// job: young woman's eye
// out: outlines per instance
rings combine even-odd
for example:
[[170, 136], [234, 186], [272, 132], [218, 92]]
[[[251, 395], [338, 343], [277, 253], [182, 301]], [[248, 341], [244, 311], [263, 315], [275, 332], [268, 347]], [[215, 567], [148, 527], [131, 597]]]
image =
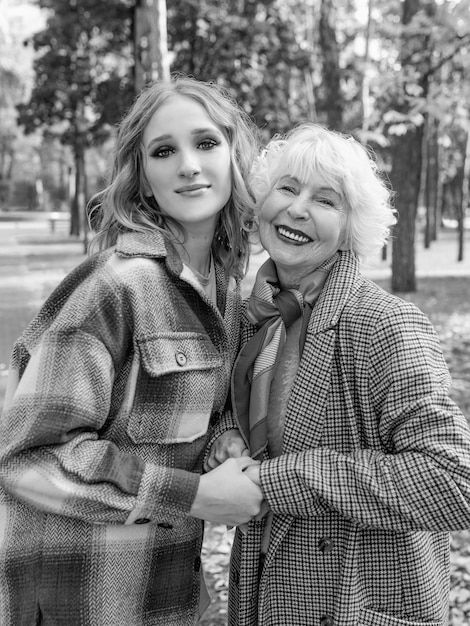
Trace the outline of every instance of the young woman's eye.
[[199, 141], [198, 147], [202, 149], [203, 150], [209, 150], [217, 146], [219, 142], [213, 139], [206, 139], [200, 142]]
[[152, 157], [161, 158], [167, 158], [173, 153], [173, 149], [171, 147], [167, 146], [163, 146], [154, 150], [151, 154]]

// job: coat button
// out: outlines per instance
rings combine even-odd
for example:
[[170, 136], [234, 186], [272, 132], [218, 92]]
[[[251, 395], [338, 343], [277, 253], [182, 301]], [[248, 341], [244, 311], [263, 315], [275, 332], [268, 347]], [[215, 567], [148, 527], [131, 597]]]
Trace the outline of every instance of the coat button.
[[134, 521], [135, 524], [146, 524], [150, 522], [150, 519], [146, 518], [139, 518]]
[[158, 527], [166, 529], [172, 529], [173, 527], [173, 525], [167, 522], [162, 522], [157, 524]]
[[186, 365], [187, 361], [187, 359], [186, 355], [182, 352], [177, 352], [176, 355], [176, 361], [178, 365], [182, 366]]
[[334, 619], [330, 616], [322, 616], [320, 620], [320, 626], [334, 626]]
[[195, 572], [199, 572], [199, 571], [201, 567], [201, 558], [198, 556], [197, 556], [194, 561], [194, 568]]
[[334, 541], [331, 539], [327, 537], [322, 537], [318, 542], [318, 547], [321, 552], [327, 554], [325, 553], [330, 553], [334, 548]]

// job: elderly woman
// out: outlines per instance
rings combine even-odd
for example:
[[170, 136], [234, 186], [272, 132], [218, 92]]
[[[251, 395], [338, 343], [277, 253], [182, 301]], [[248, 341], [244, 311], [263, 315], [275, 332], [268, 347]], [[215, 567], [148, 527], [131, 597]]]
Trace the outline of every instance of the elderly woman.
[[225, 430], [213, 445], [206, 465], [213, 467], [228, 457], [249, 453], [262, 459], [261, 465], [248, 468], [244, 473], [260, 486], [270, 511], [264, 519], [252, 521], [245, 532], [237, 532], [232, 555], [229, 605], [230, 625], [362, 626], [443, 625], [447, 623], [449, 580], [449, 530], [470, 527], [470, 432], [464, 416], [448, 396], [450, 377], [435, 333], [428, 319], [412, 304], [391, 295], [360, 274], [358, 260], [381, 249], [395, 220], [388, 190], [368, 152], [356, 140], [316, 125], [303, 125], [284, 138], [271, 141], [258, 165], [254, 185], [259, 203], [260, 240], [271, 256], [259, 271], [246, 311], [245, 344], [234, 370], [233, 385], [239, 430]]

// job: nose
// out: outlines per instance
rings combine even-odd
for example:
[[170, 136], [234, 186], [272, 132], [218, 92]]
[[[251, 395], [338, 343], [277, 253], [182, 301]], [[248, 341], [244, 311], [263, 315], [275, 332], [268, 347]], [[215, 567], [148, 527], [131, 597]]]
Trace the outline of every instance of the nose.
[[181, 152], [180, 160], [178, 168], [178, 175], [182, 177], [188, 178], [192, 178], [201, 172], [200, 164], [196, 154], [192, 151], [188, 150]]
[[305, 220], [309, 218], [308, 209], [308, 200], [302, 193], [296, 196], [288, 207], [287, 210], [288, 215], [294, 220]]

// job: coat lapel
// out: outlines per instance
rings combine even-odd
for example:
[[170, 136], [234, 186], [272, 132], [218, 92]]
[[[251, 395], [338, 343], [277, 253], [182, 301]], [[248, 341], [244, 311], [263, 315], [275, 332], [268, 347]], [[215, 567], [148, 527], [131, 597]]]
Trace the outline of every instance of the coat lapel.
[[[351, 252], [343, 252], [331, 271], [310, 317], [306, 339], [299, 367], [287, 408], [284, 432], [283, 453], [295, 452], [316, 447], [320, 443], [323, 431], [336, 341], [336, 329], [343, 309], [354, 288], [359, 275], [358, 262]], [[274, 515], [269, 548], [265, 563], [265, 571], [268, 569], [276, 551], [288, 532], [295, 517], [284, 515]]]
[[331, 369], [335, 351], [336, 327], [346, 302], [350, 296], [354, 284], [358, 276], [358, 264], [351, 252], [343, 252], [331, 270], [324, 287], [313, 310], [309, 321], [306, 339], [297, 374], [288, 404], [285, 423], [283, 453], [293, 452], [318, 446], [322, 436], [328, 395], [331, 382]]

